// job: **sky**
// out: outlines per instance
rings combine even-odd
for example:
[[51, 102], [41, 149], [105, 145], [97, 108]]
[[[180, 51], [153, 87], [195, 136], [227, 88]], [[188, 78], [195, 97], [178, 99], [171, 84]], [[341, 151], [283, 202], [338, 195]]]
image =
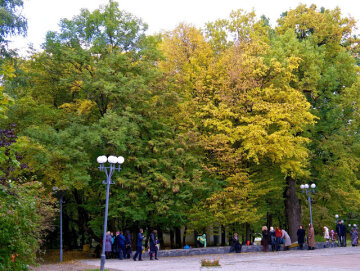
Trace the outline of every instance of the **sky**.
[[[150, 34], [166, 30], [173, 30], [180, 22], [190, 23], [198, 27], [203, 27], [206, 22], [213, 21], [217, 19], [227, 18], [232, 10], [242, 9], [248, 11], [254, 10], [258, 16], [264, 15], [270, 19], [270, 23], [274, 26], [281, 13], [297, 6], [301, 3], [309, 5], [313, 3], [320, 7], [324, 7], [328, 9], [332, 9], [336, 7], [340, 7], [344, 16], [351, 16], [355, 18], [360, 26], [360, 1], [348, 0], [271, 0], [130, 0], [126, 1], [122, 0], [117, 0], [121, 9], [131, 13], [137, 17], [141, 18], [149, 27], [148, 33]], [[45, 41], [45, 36], [48, 31], [55, 31], [59, 29], [58, 24], [62, 18], [70, 19], [74, 16], [79, 14], [81, 9], [85, 8], [92, 11], [102, 5], [106, 4], [109, 0], [24, 0], [24, 7], [22, 14], [28, 19], [28, 32], [26, 37], [14, 37], [10, 39], [12, 41], [9, 47], [19, 49], [21, 54], [25, 54], [28, 44], [33, 44], [35, 49], [40, 49], [41, 44]]]

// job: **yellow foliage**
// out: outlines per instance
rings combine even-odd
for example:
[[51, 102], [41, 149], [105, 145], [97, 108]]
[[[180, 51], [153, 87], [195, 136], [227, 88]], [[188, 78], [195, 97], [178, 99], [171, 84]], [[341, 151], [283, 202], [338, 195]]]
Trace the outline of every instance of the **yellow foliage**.
[[59, 108], [63, 109], [67, 112], [71, 113], [75, 113], [79, 115], [87, 115], [91, 113], [93, 109], [96, 105], [97, 104], [93, 101], [85, 99], [81, 100], [76, 98], [74, 103], [66, 103], [62, 104]]

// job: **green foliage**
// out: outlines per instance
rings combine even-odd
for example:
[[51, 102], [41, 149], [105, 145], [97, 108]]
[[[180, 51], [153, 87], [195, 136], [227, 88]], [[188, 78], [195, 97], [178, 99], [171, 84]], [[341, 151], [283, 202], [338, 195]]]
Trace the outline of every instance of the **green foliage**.
[[[39, 249], [45, 236], [46, 231], [51, 230], [53, 226], [52, 222], [54, 214], [53, 206], [54, 200], [51, 195], [47, 194], [42, 184], [38, 182], [29, 182], [22, 184], [13, 183], [9, 181], [8, 186], [0, 185], [0, 245], [1, 249], [0, 254], [0, 270], [27, 270], [27, 265], [34, 264], [36, 253]], [[14, 256], [14, 261], [11, 260]]]
[[[96, 157], [103, 154], [123, 155], [126, 159], [121, 173], [114, 175], [110, 198], [109, 227], [113, 230], [143, 226], [173, 229], [185, 225], [193, 229], [202, 230], [210, 225], [242, 228], [257, 227], [266, 222], [286, 228], [288, 218], [284, 214], [288, 178], [298, 183], [315, 182], [317, 186], [313, 207], [315, 227], [332, 224], [333, 214], [338, 213], [352, 217], [359, 212], [360, 195], [359, 191], [359, 123], [360, 87], [358, 73], [358, 39], [352, 35], [355, 25], [354, 19], [342, 17], [339, 9], [329, 10], [303, 5], [283, 13], [276, 28], [272, 29], [266, 17], [256, 20], [255, 12], [233, 11], [228, 18], [208, 23], [203, 31], [189, 25], [181, 24], [173, 30], [157, 36], [146, 36], [147, 26], [140, 19], [120, 10], [115, 0], [92, 12], [85, 9], [74, 18], [61, 20], [59, 32], [48, 32], [42, 52], [33, 54], [30, 59], [2, 63], [3, 82], [1, 93], [5, 91], [16, 101], [12, 105], [5, 93], [0, 98], [0, 125], [15, 123], [19, 138], [15, 146], [30, 169], [14, 169], [13, 176], [20, 177], [29, 174], [49, 192], [53, 186], [68, 188], [66, 214], [70, 218], [68, 227], [95, 238], [101, 236], [105, 190], [101, 183], [105, 176], [97, 170]], [[305, 196], [299, 193], [305, 223], [308, 215]]]
[[[9, 36], [16, 35], [20, 34], [25, 35], [27, 30], [27, 22], [25, 18], [21, 15], [20, 10], [23, 6], [23, 0], [4, 0], [0, 2], [0, 54], [1, 58], [8, 54], [6, 47], [8, 43], [7, 39]], [[0, 62], [1, 65], [1, 59]]]

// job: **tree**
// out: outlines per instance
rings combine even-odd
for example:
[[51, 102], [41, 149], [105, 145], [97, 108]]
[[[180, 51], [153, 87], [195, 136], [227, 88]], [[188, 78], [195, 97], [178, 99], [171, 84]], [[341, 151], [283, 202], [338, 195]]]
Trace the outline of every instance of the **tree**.
[[[218, 221], [220, 215], [225, 226], [239, 221], [236, 214], [243, 212], [240, 217], [243, 223], [252, 223], [266, 214], [266, 207], [254, 209], [262, 195], [278, 189], [263, 184], [272, 183], [272, 178], [257, 180], [260, 163], [276, 169], [283, 179], [307, 174], [306, 168], [308, 153], [306, 146], [308, 139], [300, 135], [307, 126], [314, 123], [314, 116], [309, 112], [310, 106], [301, 92], [291, 86], [294, 77], [291, 72], [299, 66], [299, 58], [292, 56], [287, 57], [273, 56], [270, 46], [269, 29], [262, 21], [255, 21], [254, 14], [243, 14], [239, 11], [232, 13], [224, 31], [216, 30], [234, 37], [233, 43], [223, 47], [223, 40], [213, 40], [211, 46], [207, 45], [203, 37], [194, 28], [181, 26], [165, 38], [163, 44], [164, 55], [168, 57], [162, 67], [171, 78], [175, 89], [183, 95], [183, 106], [190, 109], [180, 113], [181, 119], [180, 123], [185, 126], [187, 121], [191, 124], [199, 142], [205, 151], [203, 159], [207, 169], [216, 177], [224, 181], [223, 190], [217, 191], [205, 201], [203, 210], [212, 210], [206, 214], [209, 221]], [[195, 207], [195, 216], [202, 216]], [[214, 55], [209, 48], [217, 48]], [[239, 187], [244, 188], [240, 192]]]
[[[317, 124], [306, 134], [311, 140], [309, 147], [311, 152], [310, 159], [311, 176], [308, 180], [312, 182], [316, 182], [319, 193], [314, 197], [318, 204], [314, 205], [315, 221], [319, 226], [331, 221], [335, 213], [355, 213], [357, 204], [353, 203], [359, 198], [356, 189], [358, 181], [358, 153], [357, 118], [354, 114], [357, 106], [355, 102], [359, 93], [357, 89], [358, 82], [357, 69], [354, 59], [358, 42], [353, 36], [355, 22], [353, 18], [342, 17], [340, 9], [330, 10], [326, 9], [318, 10], [315, 5], [309, 7], [300, 4], [296, 9], [288, 11], [286, 15], [279, 19], [279, 26], [276, 30], [283, 40], [282, 45], [283, 53], [294, 55], [302, 59], [298, 67], [293, 72], [297, 79], [293, 84], [306, 95], [312, 106], [312, 111], [318, 118]], [[299, 42], [295, 43], [294, 38], [288, 39], [294, 34]], [[348, 197], [354, 200], [349, 205]]]
[[[194, 152], [189, 150], [186, 140], [176, 134], [176, 125], [168, 116], [175, 116], [170, 105], [176, 98], [159, 85], [161, 72], [156, 67], [160, 54], [157, 49], [159, 37], [145, 37], [146, 25], [128, 13], [119, 10], [116, 2], [110, 1], [107, 5], [91, 13], [85, 9], [71, 20], [62, 20], [60, 32], [48, 32], [43, 53], [33, 55], [31, 60], [23, 62], [22, 66], [27, 82], [23, 88], [10, 89], [20, 106], [13, 106], [9, 112], [9, 120], [16, 122], [22, 140], [26, 143], [23, 152], [25, 161], [38, 172], [37, 178], [49, 189], [53, 186], [70, 188], [66, 201], [75, 203], [65, 211], [65, 220], [79, 229], [75, 234], [82, 231], [96, 239], [101, 235], [105, 194], [105, 189], [98, 189], [104, 176], [96, 167], [96, 157], [102, 154], [122, 154], [126, 160], [120, 175], [115, 175], [115, 184], [111, 189], [109, 220], [109, 228], [113, 230], [125, 227], [134, 228], [142, 225], [173, 229], [182, 225], [186, 222], [188, 210], [207, 187], [207, 179]], [[82, 243], [87, 238], [83, 234]]]
[[28, 270], [27, 265], [35, 263], [36, 255], [42, 244], [48, 231], [52, 229], [53, 225], [52, 221], [55, 214], [54, 204], [55, 200], [51, 195], [46, 192], [43, 185], [39, 182], [34, 181], [34, 176], [32, 171], [22, 160], [22, 156], [18, 151], [22, 142], [17, 140], [14, 127], [0, 130], [0, 149], [5, 158], [0, 160], [0, 170], [2, 173], [0, 179], [0, 235], [1, 239], [0, 260], [0, 269], [5, 270]]
[[8, 42], [7, 37], [14, 35], [26, 35], [27, 27], [27, 22], [25, 18], [21, 15], [20, 10], [23, 6], [23, 0], [4, 0], [0, 2], [0, 19], [1, 17], [0, 24], [0, 53], [1, 57], [8, 54], [7, 48]]

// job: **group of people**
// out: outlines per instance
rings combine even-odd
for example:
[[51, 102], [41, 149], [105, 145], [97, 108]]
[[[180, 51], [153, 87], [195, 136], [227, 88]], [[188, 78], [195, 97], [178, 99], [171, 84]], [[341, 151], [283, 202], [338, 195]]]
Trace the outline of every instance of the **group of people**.
[[[281, 245], [284, 245], [285, 250], [288, 250], [292, 243], [289, 234], [284, 230], [277, 227], [274, 231], [274, 227], [270, 227], [270, 231], [268, 231], [267, 227], [263, 225], [262, 232], [262, 244], [266, 253], [269, 244], [271, 245], [272, 251], [279, 251]], [[334, 241], [338, 239], [339, 246], [346, 247], [346, 228], [343, 221], [339, 221], [336, 227], [336, 232], [333, 230], [329, 231], [329, 229], [324, 225], [324, 239], [328, 242], [330, 240]], [[299, 228], [297, 232], [297, 239], [299, 249], [301, 250], [304, 248], [305, 240], [305, 236], [308, 245], [308, 249], [311, 250], [315, 249], [315, 234], [314, 229], [312, 224], [309, 225], [306, 237], [306, 232], [302, 225]], [[350, 231], [351, 241], [352, 246], [357, 246], [359, 234], [355, 225]]]
[[[261, 242], [266, 253], [267, 249], [270, 244], [272, 251], [279, 251], [281, 246], [284, 245], [284, 250], [288, 250], [292, 244], [292, 242], [290, 237], [286, 230], [276, 227], [275, 229], [271, 226], [269, 231], [267, 226], [262, 226], [262, 238]], [[313, 250], [315, 247], [315, 238], [314, 229], [311, 223], [309, 226], [307, 236], [307, 241], [309, 250]], [[299, 249], [303, 249], [305, 241], [305, 237], [306, 233], [302, 226], [300, 226], [297, 232], [298, 241]]]
[[284, 229], [280, 229], [279, 227], [274, 228], [270, 226], [270, 230], [268, 230], [267, 226], [263, 226], [262, 229], [262, 240], [261, 242], [264, 248], [264, 252], [266, 252], [270, 244], [271, 246], [272, 251], [279, 251], [282, 244], [283, 245], [284, 245], [285, 250], [288, 250], [291, 245], [291, 240], [289, 235]]
[[[117, 258], [121, 260], [131, 258], [135, 261], [137, 260], [142, 261], [142, 255], [144, 250], [146, 238], [144, 235], [143, 229], [140, 229], [136, 239], [136, 254], [132, 257], [132, 251], [131, 246], [132, 242], [131, 233], [127, 230], [124, 235], [122, 231], [117, 231], [115, 237], [111, 231], [107, 232], [105, 243], [105, 254], [107, 259], [112, 258]], [[269, 245], [271, 246], [272, 251], [279, 251], [281, 246], [283, 245], [285, 250], [288, 250], [292, 244], [289, 234], [283, 229], [270, 227], [270, 231], [266, 226], [262, 226], [262, 238], [261, 242], [266, 253]], [[338, 240], [340, 246], [346, 246], [346, 228], [343, 222], [339, 221], [336, 226], [336, 230], [330, 230], [324, 225], [324, 238], [326, 242]], [[313, 250], [315, 247], [315, 235], [313, 225], [309, 224], [307, 235], [303, 226], [299, 226], [297, 233], [298, 245], [300, 250], [304, 249], [305, 235], [309, 250]], [[154, 229], [150, 234], [148, 239], [149, 245], [149, 249], [148, 249], [150, 260], [158, 260], [159, 241], [157, 235], [157, 230]], [[230, 249], [230, 252], [240, 253], [242, 247], [238, 233], [234, 233], [232, 240], [232, 245]], [[355, 225], [350, 232], [352, 246], [357, 246], [359, 234]], [[204, 234], [198, 236], [197, 241], [198, 246], [202, 247], [206, 247], [206, 235]]]
[[105, 244], [105, 253], [106, 259], [115, 258], [119, 257], [120, 260], [127, 259], [129, 259], [131, 255], [131, 240], [132, 240], [130, 231], [126, 230], [125, 234], [121, 231], [117, 231], [115, 237], [113, 233], [113, 232], [108, 231], [106, 235]]
[[[329, 232], [328, 231], [327, 227], [324, 227], [324, 237], [325, 239], [334, 241], [337, 239], [339, 244], [342, 248], [346, 246], [346, 227], [344, 223], [344, 221], [338, 221], [337, 225], [336, 226], [336, 231], [335, 233], [332, 229], [330, 233], [330, 234], [325, 232]], [[356, 225], [354, 225], [354, 226], [350, 231], [351, 242], [352, 246], [357, 246], [358, 244], [358, 236], [359, 236]]]
[[[143, 229], [140, 229], [136, 239], [136, 254], [132, 257], [132, 248], [131, 246], [132, 242], [131, 235], [130, 231], [126, 231], [125, 236], [122, 231], [117, 231], [115, 237], [112, 232], [108, 231], [106, 235], [105, 244], [105, 253], [106, 259], [113, 258], [117, 258], [121, 260], [131, 258], [135, 261], [137, 260], [142, 261], [142, 256], [144, 248], [144, 243], [146, 239], [143, 233]], [[159, 241], [157, 237], [157, 230], [154, 229], [149, 236], [149, 252], [150, 260], [158, 260]]]

